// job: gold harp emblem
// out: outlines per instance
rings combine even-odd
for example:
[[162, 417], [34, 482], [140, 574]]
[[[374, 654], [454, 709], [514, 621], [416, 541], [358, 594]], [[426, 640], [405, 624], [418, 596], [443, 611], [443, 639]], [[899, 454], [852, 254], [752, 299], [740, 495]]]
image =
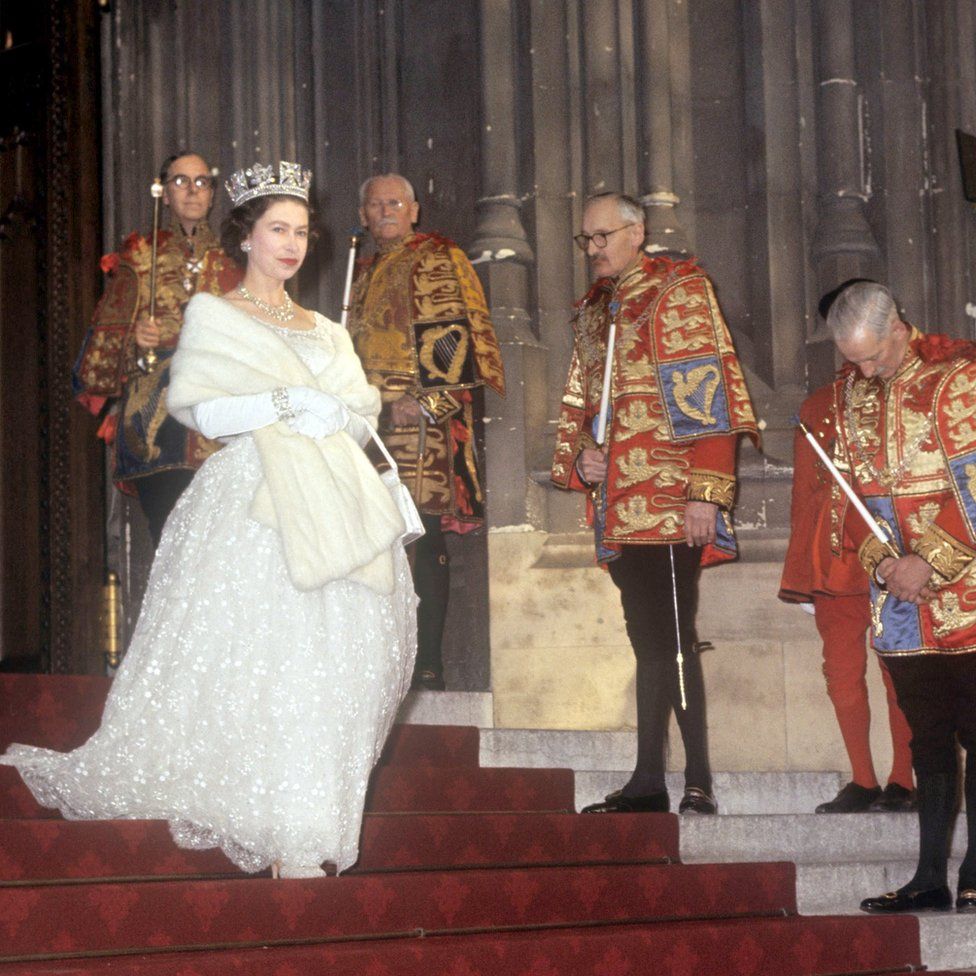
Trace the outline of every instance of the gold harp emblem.
[[671, 373], [671, 378], [674, 396], [678, 407], [685, 415], [707, 426], [714, 426], [717, 422], [716, 418], [710, 413], [720, 379], [719, 369], [711, 363], [690, 369], [685, 375], [676, 370]]
[[430, 378], [442, 380], [450, 384], [455, 384], [460, 382], [468, 351], [469, 339], [466, 329], [457, 323], [449, 323], [442, 327], [430, 327], [424, 330], [419, 342], [418, 359]]

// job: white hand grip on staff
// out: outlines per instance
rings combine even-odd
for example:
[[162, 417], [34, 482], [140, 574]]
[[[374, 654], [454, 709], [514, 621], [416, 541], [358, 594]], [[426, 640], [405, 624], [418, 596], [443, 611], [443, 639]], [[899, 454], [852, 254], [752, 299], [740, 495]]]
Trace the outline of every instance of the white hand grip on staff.
[[814, 436], [801, 421], [799, 425], [807, 440], [851, 502], [875, 537], [883, 544], [892, 544], [893, 540], [889, 539], [882, 528], [857, 496], [853, 489], [833, 463]]
[[598, 446], [603, 446], [606, 438], [606, 431], [609, 406], [611, 379], [615, 345], [616, 321], [611, 321], [609, 329], [600, 408], [595, 439]]

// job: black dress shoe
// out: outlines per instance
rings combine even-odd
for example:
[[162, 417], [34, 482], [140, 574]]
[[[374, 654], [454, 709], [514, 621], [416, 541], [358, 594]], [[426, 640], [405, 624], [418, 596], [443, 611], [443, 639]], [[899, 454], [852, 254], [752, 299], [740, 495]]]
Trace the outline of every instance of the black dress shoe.
[[666, 813], [670, 811], [669, 797], [667, 791], [660, 791], [652, 794], [641, 796], [624, 796], [620, 790], [607, 795], [603, 801], [588, 805], [582, 809], [581, 813], [614, 813], [657, 812]]
[[936, 911], [949, 911], [952, 907], [952, 896], [948, 886], [944, 886], [915, 890], [904, 888], [879, 896], [863, 900], [860, 905], [860, 909], [865, 912], [883, 914]]
[[913, 812], [917, 810], [917, 797], [914, 789], [909, 790], [897, 783], [892, 782], [886, 785], [878, 798], [870, 804], [869, 810], [873, 812]]
[[420, 690], [445, 691], [445, 683], [442, 674], [436, 671], [427, 669], [417, 671], [413, 674], [411, 685], [411, 690]]
[[969, 888], [960, 889], [957, 895], [955, 904], [956, 912], [970, 914], [976, 913], [976, 889]]
[[717, 804], [714, 798], [704, 790], [696, 787], [687, 787], [679, 806], [679, 814], [710, 815], [717, 814]]
[[815, 813], [819, 814], [830, 813], [858, 813], [868, 811], [873, 803], [881, 797], [882, 791], [880, 787], [866, 788], [852, 782], [845, 785], [833, 800], [822, 803], [815, 808]]

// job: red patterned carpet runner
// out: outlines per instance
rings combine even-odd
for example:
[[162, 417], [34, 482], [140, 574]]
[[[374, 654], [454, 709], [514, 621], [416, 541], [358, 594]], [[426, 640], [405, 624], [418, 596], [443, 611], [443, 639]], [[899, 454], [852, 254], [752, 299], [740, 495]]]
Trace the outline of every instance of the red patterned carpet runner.
[[[358, 866], [344, 877], [288, 881], [241, 874], [218, 852], [187, 852], [174, 847], [164, 823], [140, 821], [68, 822], [38, 807], [15, 773], [0, 767], [0, 976], [77, 976], [102, 973], [129, 976], [346, 976], [559, 976], [563, 974], [695, 976], [824, 976], [917, 972], [920, 963], [916, 918], [804, 917], [797, 915], [794, 865], [785, 863], [696, 865], [678, 864], [678, 817], [654, 814], [581, 817], [573, 813], [573, 775], [567, 770], [479, 768], [477, 729], [398, 725], [373, 779]], [[45, 676], [0, 676], [0, 752], [12, 740], [68, 750], [96, 729], [108, 683], [100, 679]]]

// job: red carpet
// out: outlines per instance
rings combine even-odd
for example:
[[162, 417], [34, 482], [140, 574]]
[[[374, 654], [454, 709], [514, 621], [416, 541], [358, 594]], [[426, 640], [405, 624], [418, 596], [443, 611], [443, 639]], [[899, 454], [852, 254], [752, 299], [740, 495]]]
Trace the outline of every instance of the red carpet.
[[[305, 976], [309, 974], [380, 976], [552, 976], [559, 974], [787, 976], [908, 972], [919, 966], [918, 926], [915, 918], [805, 918], [797, 915], [793, 864], [678, 865], [678, 818], [670, 815], [578, 817], [572, 811], [573, 779], [569, 770], [478, 769], [478, 730], [415, 726], [397, 728], [373, 779], [358, 868], [344, 877], [285, 882], [242, 875], [218, 852], [183, 852], [172, 844], [165, 824], [152, 821], [66, 822], [39, 809], [12, 770], [0, 769], [0, 976], [61, 976], [108, 973], [143, 976]], [[13, 740], [66, 749], [78, 744], [96, 728], [107, 684], [99, 679], [0, 675], [0, 749]]]

